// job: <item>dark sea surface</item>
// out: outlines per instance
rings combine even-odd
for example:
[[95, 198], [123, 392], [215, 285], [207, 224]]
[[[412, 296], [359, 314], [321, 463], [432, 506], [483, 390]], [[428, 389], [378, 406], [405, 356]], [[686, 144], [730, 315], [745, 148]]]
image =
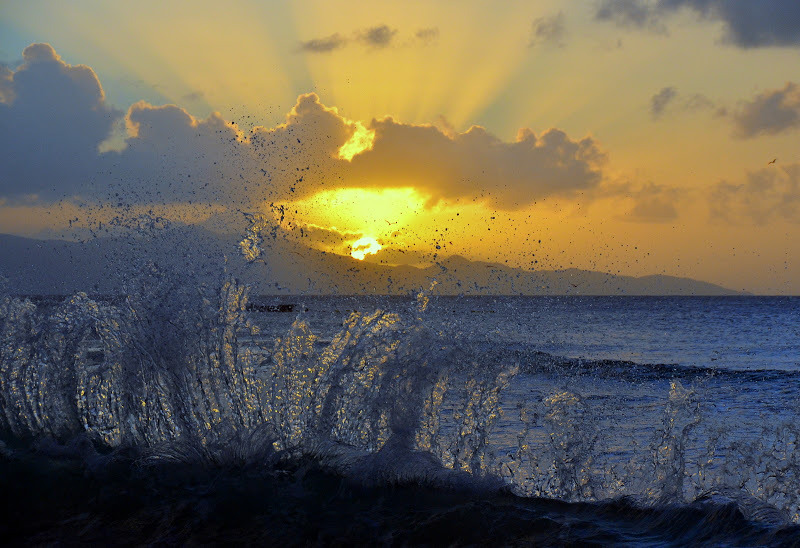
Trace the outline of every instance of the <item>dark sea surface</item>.
[[[312, 545], [360, 544], [401, 545], [800, 546], [800, 297], [252, 297], [232, 279], [217, 288], [182, 290], [155, 287], [123, 302], [100, 303], [80, 294], [59, 304], [36, 305], [22, 298], [0, 297], [0, 430], [0, 488], [14, 508], [0, 524], [0, 534], [15, 544], [85, 543], [144, 544], [218, 543]], [[292, 312], [268, 310], [290, 304]]]

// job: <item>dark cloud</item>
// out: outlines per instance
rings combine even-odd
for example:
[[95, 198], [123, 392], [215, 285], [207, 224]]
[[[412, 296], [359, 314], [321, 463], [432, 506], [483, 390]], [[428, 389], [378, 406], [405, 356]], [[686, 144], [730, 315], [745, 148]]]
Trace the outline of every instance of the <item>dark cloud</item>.
[[415, 33], [415, 37], [419, 40], [426, 44], [432, 43], [438, 39], [440, 32], [437, 27], [426, 28], [420, 29]]
[[645, 28], [654, 32], [661, 33], [666, 33], [666, 28], [661, 19], [659, 11], [656, 7], [649, 3], [638, 0], [602, 0], [599, 4], [594, 17], [600, 20], [607, 20], [615, 22], [618, 26]]
[[23, 51], [23, 64], [13, 73], [7, 69], [0, 72], [0, 175], [0, 194], [9, 197], [31, 194], [46, 196], [60, 196], [80, 193], [89, 186], [94, 173], [86, 168], [95, 164], [98, 146], [110, 133], [115, 122], [122, 114], [108, 106], [97, 76], [88, 66], [65, 64], [49, 44], [33, 44]]
[[622, 25], [644, 27], [663, 32], [665, 17], [681, 9], [687, 9], [708, 20], [721, 21], [725, 26], [725, 40], [739, 47], [746, 48], [776, 46], [800, 46], [800, 3], [795, 0], [676, 0], [602, 0], [596, 12], [596, 18], [603, 20], [611, 20]]
[[784, 166], [772, 165], [755, 172], [748, 173], [744, 182], [738, 184], [725, 181], [718, 183], [711, 192], [711, 211], [712, 217], [734, 223], [739, 225], [744, 217], [762, 225], [777, 220], [786, 220], [792, 222], [800, 222], [800, 164], [795, 163]]
[[13, 99], [13, 71], [8, 67], [4, 66], [0, 66], [0, 103], [10, 103]]
[[[301, 42], [298, 51], [310, 53], [328, 53], [345, 47], [356, 42], [371, 49], [383, 49], [397, 45], [398, 30], [385, 24], [381, 24], [354, 32], [350, 38], [338, 33], [322, 38], [313, 39], [305, 42]], [[413, 36], [419, 45], [429, 45], [439, 37], [439, 29], [435, 27], [418, 29]], [[405, 45], [411, 45], [413, 41], [408, 41]]]
[[677, 92], [674, 87], [664, 87], [650, 99], [650, 111], [653, 118], [656, 119], [662, 116], [668, 104], [676, 98]]
[[305, 42], [301, 42], [299, 50], [312, 53], [328, 53], [346, 46], [348, 42], [347, 38], [337, 33], [326, 37], [317, 39], [313, 39]]
[[534, 47], [544, 45], [548, 45], [558, 47], [564, 47], [564, 39], [566, 35], [565, 18], [562, 12], [551, 16], [541, 17], [534, 20], [532, 24], [531, 35], [529, 42], [529, 47]]
[[722, 21], [726, 28], [725, 38], [732, 43], [743, 48], [774, 46], [800, 46], [800, 2], [793, 0], [659, 0], [659, 6], [664, 10], [673, 10], [684, 7], [691, 9], [705, 18]]
[[337, 158], [338, 149], [352, 136], [353, 129], [335, 110], [326, 108], [314, 93], [299, 96], [296, 105], [287, 116], [285, 123], [273, 128], [256, 127], [245, 133], [216, 113], [203, 120], [197, 119], [176, 105], [154, 106], [141, 102], [132, 106], [126, 116], [130, 134], [124, 150], [103, 154], [99, 161], [114, 178], [107, 183], [108, 195], [119, 194], [134, 202], [163, 201], [182, 201], [207, 202], [245, 209], [260, 207], [270, 202], [303, 197], [337, 183], [341, 186], [340, 173], [346, 162]]
[[[118, 172], [123, 165], [127, 182], [136, 169], [144, 170], [135, 179], [148, 188], [147, 195], [191, 192], [192, 198], [234, 204], [239, 206], [306, 197], [320, 190], [343, 187], [408, 187], [410, 183], [435, 201], [482, 196], [503, 208], [521, 207], [542, 196], [563, 195], [593, 187], [601, 181], [605, 154], [591, 137], [573, 141], [562, 130], [552, 129], [537, 137], [530, 129], [522, 130], [516, 142], [504, 142], [480, 127], [449, 135], [434, 127], [403, 124], [389, 118], [373, 121], [368, 127], [374, 134], [373, 146], [347, 161], [338, 157], [338, 151], [352, 136], [355, 128], [334, 109], [325, 107], [314, 93], [300, 96], [285, 123], [274, 128], [257, 127], [242, 136], [216, 114], [199, 122], [177, 107], [154, 107], [144, 104], [133, 105], [127, 118], [137, 137], [128, 139], [128, 148], [117, 155]], [[176, 181], [172, 187], [166, 188], [165, 181]]]
[[419, 189], [430, 194], [433, 200], [453, 199], [483, 195], [499, 207], [511, 209], [524, 206], [545, 195], [571, 195], [576, 191], [595, 187], [602, 178], [602, 167], [607, 157], [596, 142], [590, 136], [578, 141], [572, 140], [561, 130], [551, 129], [537, 137], [529, 128], [521, 130], [515, 142], [504, 142], [481, 127], [475, 126], [465, 132], [449, 136], [434, 127], [401, 124], [390, 118], [372, 122], [370, 128], [376, 132], [372, 150], [354, 157], [348, 177], [355, 186], [381, 186], [404, 187], [411, 182]]
[[744, 138], [751, 138], [763, 134], [772, 135], [800, 127], [800, 86], [789, 81], [783, 88], [775, 90], [768, 90], [758, 95], [752, 100], [743, 104], [738, 111], [734, 113], [735, 135]]
[[366, 29], [358, 33], [358, 39], [364, 43], [374, 48], [385, 48], [391, 45], [394, 38], [398, 31], [384, 24]]
[[195, 119], [184, 110], [174, 105], [152, 106], [143, 101], [131, 106], [126, 117], [129, 133], [124, 150], [107, 152], [94, 160], [99, 172], [108, 174], [104, 182], [105, 193], [97, 192], [97, 198], [106, 199], [118, 195], [122, 197], [122, 201], [135, 203], [185, 201], [207, 202], [231, 204], [236, 203], [236, 195], [247, 191], [247, 183], [251, 180], [255, 165], [234, 127], [215, 112], [204, 120]]
[[65, 65], [48, 45], [26, 49], [26, 63], [8, 79], [13, 101], [0, 103], [0, 199], [21, 200], [24, 194], [39, 194], [41, 202], [72, 196], [117, 207], [177, 203], [215, 204], [234, 209], [251, 209], [309, 196], [321, 190], [346, 187], [415, 187], [435, 201], [478, 197], [502, 208], [519, 208], [547, 195], [566, 195], [595, 187], [603, 177], [604, 153], [592, 137], [574, 140], [558, 129], [550, 129], [537, 136], [529, 129], [521, 130], [515, 142], [504, 142], [479, 126], [462, 133], [397, 122], [391, 118], [372, 121], [367, 128], [375, 140], [350, 160], [339, 157], [339, 149], [353, 137], [358, 126], [322, 104], [316, 94], [301, 95], [283, 124], [271, 128], [257, 127], [245, 132], [216, 113], [200, 120], [176, 105], [155, 106], [142, 101], [131, 106], [124, 119], [128, 133], [120, 150], [97, 151], [120, 114], [107, 107], [99, 81], [89, 67]]

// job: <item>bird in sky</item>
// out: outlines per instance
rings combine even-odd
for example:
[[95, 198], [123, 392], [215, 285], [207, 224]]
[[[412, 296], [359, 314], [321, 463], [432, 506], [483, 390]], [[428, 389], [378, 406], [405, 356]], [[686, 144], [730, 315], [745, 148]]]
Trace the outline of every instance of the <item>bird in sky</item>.
[[775, 164], [777, 160], [777, 158], [775, 158], [769, 162], [768, 161], [768, 165], [771, 164]]

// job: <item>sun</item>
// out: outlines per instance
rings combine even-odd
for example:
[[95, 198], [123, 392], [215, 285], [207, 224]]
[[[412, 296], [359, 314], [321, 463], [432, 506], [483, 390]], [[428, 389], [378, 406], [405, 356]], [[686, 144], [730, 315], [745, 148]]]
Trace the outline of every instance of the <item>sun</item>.
[[351, 244], [351, 256], [356, 259], [363, 261], [367, 254], [374, 254], [381, 250], [383, 246], [374, 238], [369, 236], [365, 236], [356, 241]]

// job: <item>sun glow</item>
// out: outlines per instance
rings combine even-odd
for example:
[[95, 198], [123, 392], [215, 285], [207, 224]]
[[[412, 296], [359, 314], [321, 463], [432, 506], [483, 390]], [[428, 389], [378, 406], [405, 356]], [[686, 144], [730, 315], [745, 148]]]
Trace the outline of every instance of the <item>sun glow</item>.
[[339, 158], [351, 161], [354, 156], [372, 148], [375, 136], [375, 132], [366, 128], [359, 122], [355, 122], [355, 127], [354, 132], [350, 139], [341, 146], [338, 152]]
[[369, 236], [365, 236], [356, 241], [351, 244], [351, 256], [356, 259], [363, 261], [367, 254], [374, 254], [381, 250], [383, 246], [374, 238]]
[[311, 223], [321, 226], [336, 226], [340, 231], [355, 232], [363, 234], [372, 234], [376, 237], [387, 237], [395, 231], [411, 222], [423, 212], [427, 197], [411, 187], [404, 188], [373, 189], [365, 188], [347, 188], [321, 191], [312, 196], [291, 202], [287, 205], [287, 210], [296, 211], [298, 219], [305, 223]]

